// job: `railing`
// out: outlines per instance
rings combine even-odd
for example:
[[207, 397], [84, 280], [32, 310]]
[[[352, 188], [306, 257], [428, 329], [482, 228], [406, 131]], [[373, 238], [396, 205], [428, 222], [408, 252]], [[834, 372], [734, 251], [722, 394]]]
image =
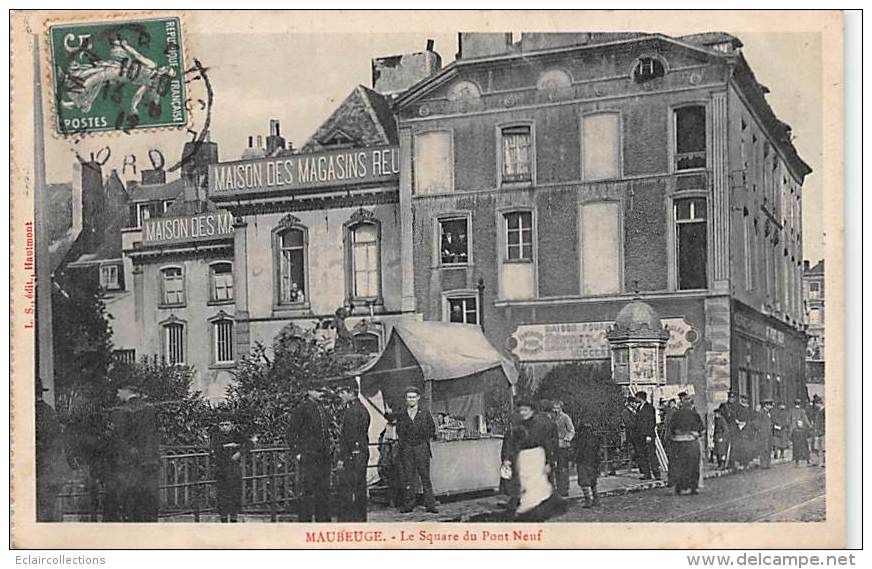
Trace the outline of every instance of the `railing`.
[[[212, 457], [207, 449], [200, 447], [162, 447], [159, 488], [160, 510], [161, 515], [193, 514], [195, 521], [199, 521], [201, 513], [214, 510], [216, 506], [215, 473]], [[255, 448], [244, 455], [242, 463], [243, 492], [242, 505], [245, 510], [270, 514], [274, 522], [279, 512], [288, 510], [295, 496], [294, 492], [297, 470], [295, 460], [287, 447]], [[75, 477], [67, 483], [59, 496], [61, 510], [65, 516], [77, 516], [79, 520], [97, 521], [97, 513], [102, 510], [103, 489], [97, 487], [85, 469], [78, 471]]]
[[[215, 469], [211, 455], [205, 447], [162, 447], [159, 490], [159, 511], [161, 515], [192, 515], [195, 522], [200, 521], [201, 514], [216, 511]], [[298, 480], [296, 460], [288, 447], [254, 448], [244, 455], [242, 466], [243, 491], [242, 504], [244, 511], [270, 515], [271, 521], [276, 521], [279, 514], [292, 510]], [[58, 498], [60, 502], [59, 507], [65, 518], [75, 517], [79, 521], [98, 521], [102, 506], [103, 491], [85, 469], [79, 469], [72, 480], [67, 482]], [[606, 474], [631, 467], [632, 461], [623, 432], [600, 432], [602, 456], [601, 471]], [[378, 468], [375, 464], [368, 468]]]

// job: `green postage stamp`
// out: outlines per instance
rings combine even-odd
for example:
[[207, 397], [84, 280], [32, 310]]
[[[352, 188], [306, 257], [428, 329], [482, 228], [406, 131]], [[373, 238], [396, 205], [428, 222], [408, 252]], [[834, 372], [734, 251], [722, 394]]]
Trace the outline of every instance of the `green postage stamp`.
[[175, 17], [113, 22], [88, 22], [50, 26], [51, 60], [53, 70], [56, 128], [62, 135], [159, 127], [183, 126], [187, 124], [181, 21]]

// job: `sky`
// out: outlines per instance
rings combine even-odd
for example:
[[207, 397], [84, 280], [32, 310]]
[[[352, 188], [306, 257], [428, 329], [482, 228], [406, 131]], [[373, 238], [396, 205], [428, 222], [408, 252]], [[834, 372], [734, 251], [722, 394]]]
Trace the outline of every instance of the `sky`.
[[[452, 61], [457, 50], [457, 33], [359, 33], [355, 34], [307, 33], [284, 34], [242, 33], [190, 33], [186, 43], [188, 63], [196, 56], [208, 69], [207, 73], [215, 94], [211, 117], [211, 140], [218, 142], [220, 160], [239, 159], [249, 136], [266, 135], [270, 119], [280, 119], [283, 136], [299, 148], [357, 84], [371, 86], [371, 58], [424, 50], [427, 38], [435, 39], [435, 50], [441, 54], [444, 66]], [[823, 255], [822, 186], [822, 131], [821, 38], [815, 33], [734, 33], [744, 42], [743, 52], [759, 82], [771, 89], [767, 99], [778, 117], [793, 127], [794, 142], [800, 155], [815, 171], [806, 178], [803, 195], [804, 257], [814, 265]], [[168, 165], [175, 163], [188, 136], [177, 133], [132, 134], [97, 137], [76, 143], [54, 137], [46, 141], [48, 182], [69, 182], [76, 152], [85, 156], [107, 145], [112, 152], [103, 172], [116, 168], [123, 179], [138, 179], [141, 167], [149, 167], [148, 150], [155, 147], [165, 155]], [[123, 167], [131, 154], [136, 157], [137, 173]], [[203, 126], [204, 112], [194, 111], [195, 128]], [[661, 30], [669, 35], [678, 33], [672, 30]]]

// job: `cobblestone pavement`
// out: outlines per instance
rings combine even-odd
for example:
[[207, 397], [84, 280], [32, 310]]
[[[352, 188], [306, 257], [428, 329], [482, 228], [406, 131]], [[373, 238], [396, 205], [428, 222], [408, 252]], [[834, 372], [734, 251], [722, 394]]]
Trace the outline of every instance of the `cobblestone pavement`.
[[774, 466], [770, 469], [754, 469], [736, 474], [707, 480], [699, 495], [675, 496], [671, 488], [658, 488], [643, 492], [602, 498], [600, 507], [585, 509], [577, 502], [570, 504], [566, 513], [548, 521], [555, 522], [748, 522], [824, 521], [826, 516], [825, 501], [825, 469], [816, 465], [795, 467], [791, 462]]

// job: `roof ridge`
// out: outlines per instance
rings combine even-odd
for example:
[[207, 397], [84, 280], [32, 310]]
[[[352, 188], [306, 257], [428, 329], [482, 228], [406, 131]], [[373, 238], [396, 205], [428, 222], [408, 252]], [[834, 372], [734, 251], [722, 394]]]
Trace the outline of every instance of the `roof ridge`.
[[360, 90], [365, 103], [370, 118], [376, 126], [385, 143], [390, 143], [390, 139], [375, 109], [372, 101], [370, 98], [369, 91], [377, 95], [382, 96], [374, 90], [369, 89], [362, 84], [358, 84], [354, 91]]

